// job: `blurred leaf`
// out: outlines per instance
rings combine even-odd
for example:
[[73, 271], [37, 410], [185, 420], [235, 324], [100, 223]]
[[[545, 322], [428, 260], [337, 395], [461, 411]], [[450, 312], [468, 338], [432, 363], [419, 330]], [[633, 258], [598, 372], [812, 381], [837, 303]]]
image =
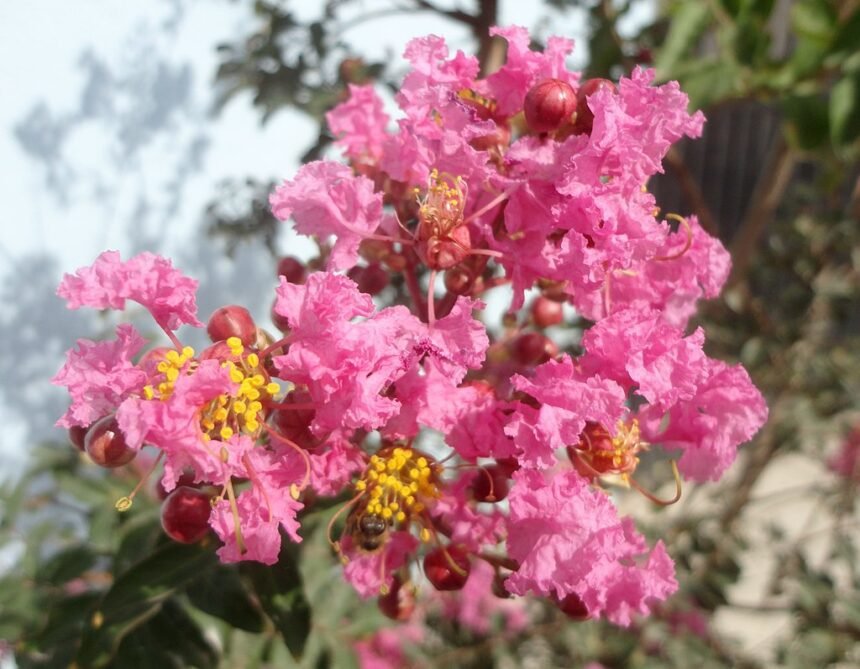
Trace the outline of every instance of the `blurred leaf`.
[[209, 570], [189, 585], [186, 589], [186, 593], [193, 605], [200, 610], [224, 621], [236, 628], [255, 633], [263, 632], [265, 624], [262, 614], [254, 602], [235, 568], [219, 566], [214, 569]]
[[792, 26], [797, 34], [823, 41], [829, 41], [833, 36], [837, 18], [832, 6], [827, 0], [802, 0], [794, 3], [791, 9]]
[[839, 146], [852, 143], [860, 134], [860, 74], [850, 74], [841, 78], [833, 87], [831, 92], [829, 109], [830, 135], [834, 145]]
[[251, 580], [256, 594], [264, 611], [271, 618], [293, 656], [299, 658], [302, 654], [311, 629], [311, 610], [304, 593], [303, 585], [297, 562], [297, 547], [289, 539], [283, 538], [279, 560], [275, 565], [269, 566], [254, 562], [242, 563], [241, 569]]
[[740, 78], [741, 70], [737, 64], [731, 61], [715, 60], [694, 60], [677, 68], [676, 74], [681, 83], [683, 89], [690, 98], [690, 107], [695, 109], [704, 108], [715, 102], [735, 96], [740, 91]]
[[182, 669], [193, 667], [197, 669], [215, 669], [219, 663], [219, 653], [207, 640], [199, 626], [177, 602], [169, 599], [162, 606], [157, 614], [122, 639], [115, 658], [108, 666], [118, 669], [145, 669], [152, 668], [165, 669], [169, 668]]
[[829, 133], [828, 106], [826, 99], [817, 94], [802, 96], [797, 95], [786, 97], [783, 101], [783, 111], [789, 126], [788, 140], [800, 149], [809, 150], [821, 148], [828, 140]]
[[710, 22], [710, 10], [706, 2], [682, 3], [679, 9], [672, 17], [669, 27], [669, 32], [656, 57], [654, 65], [660, 74], [662, 80], [673, 78], [673, 73], [676, 66], [696, 45]]
[[98, 557], [89, 546], [78, 544], [64, 549], [42, 564], [37, 569], [35, 577], [38, 582], [54, 585], [60, 585], [80, 575], [92, 567], [96, 562]]
[[123, 637], [157, 613], [162, 603], [175, 592], [215, 564], [216, 559], [213, 553], [199, 546], [166, 543], [119, 577], [108, 591], [86, 629], [77, 661], [79, 665], [87, 667], [102, 667], [110, 660]]

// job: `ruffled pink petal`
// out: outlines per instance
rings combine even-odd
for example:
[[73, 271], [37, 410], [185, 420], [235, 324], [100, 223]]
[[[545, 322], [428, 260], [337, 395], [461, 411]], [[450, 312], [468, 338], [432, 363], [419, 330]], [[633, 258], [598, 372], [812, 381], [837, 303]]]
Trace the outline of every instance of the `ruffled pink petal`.
[[359, 243], [378, 228], [382, 221], [382, 194], [374, 191], [373, 181], [363, 176], [356, 176], [348, 166], [330, 161], [315, 161], [302, 166], [294, 178], [286, 181], [271, 194], [270, 202], [274, 215], [280, 220], [294, 219], [296, 230], [302, 234], [316, 235], [325, 240], [331, 235], [337, 237], [328, 261], [328, 268], [332, 270], [348, 269], [357, 263]]
[[145, 341], [132, 325], [122, 324], [116, 328], [116, 340], [95, 342], [85, 339], [78, 340], [76, 349], [70, 349], [66, 355], [66, 363], [50, 382], [67, 387], [72, 400], [67, 412], [57, 421], [56, 426], [68, 428], [76, 425], [86, 427], [115, 410], [128, 397], [133, 393], [139, 392], [146, 383], [146, 373], [132, 363], [132, 359], [143, 347]]
[[137, 302], [149, 310], [160, 326], [175, 331], [182, 323], [200, 327], [202, 323], [197, 319], [196, 293], [198, 282], [185, 276], [173, 267], [169, 260], [148, 252], [142, 253], [124, 262], [117, 251], [107, 251], [102, 253], [90, 267], [80, 268], [74, 275], [66, 274], [58, 287], [57, 294], [67, 300], [69, 309], [77, 309], [84, 306], [100, 309], [124, 309], [126, 299]]

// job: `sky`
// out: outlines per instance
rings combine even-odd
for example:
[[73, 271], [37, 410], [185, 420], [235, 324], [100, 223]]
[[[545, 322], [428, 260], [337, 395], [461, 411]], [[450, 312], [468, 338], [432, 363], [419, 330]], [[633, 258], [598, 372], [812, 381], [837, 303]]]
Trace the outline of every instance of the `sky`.
[[[257, 314], [266, 314], [274, 280], [270, 258], [259, 247], [243, 246], [232, 263], [201, 234], [202, 211], [220, 183], [226, 178], [251, 176], [262, 181], [290, 177], [315, 134], [315, 125], [297, 111], [285, 110], [263, 125], [247, 94], [238, 96], [219, 114], [213, 114], [213, 77], [219, 61], [214, 45], [248, 35], [256, 26], [248, 2], [188, 0], [152, 0], [145, 2], [41, 0], [15, 1], [0, 2], [0, 200], [0, 336], [5, 344], [0, 349], [0, 481], [19, 472], [35, 442], [65, 438], [52, 422], [65, 410], [65, 392], [46, 383], [62, 364], [63, 353], [78, 337], [99, 337], [113, 321], [80, 312], [69, 313], [53, 292], [62, 274], [91, 263], [103, 249], [118, 249], [126, 257], [142, 250], [161, 252], [208, 287], [200, 294], [201, 318], [226, 301], [243, 301]], [[472, 41], [466, 30], [424, 12], [365, 21], [344, 34], [366, 57], [396, 60], [409, 38], [432, 32], [444, 35], [453, 49], [471, 50]], [[501, 23], [536, 27], [540, 3], [501, 1]], [[541, 34], [563, 34], [584, 43], [585, 15], [573, 12], [540, 25]], [[301, 252], [301, 241], [285, 231], [279, 239], [282, 251]], [[365, 0], [357, 5], [362, 13], [392, 6], [390, 0]], [[292, 3], [299, 15], [315, 16], [319, 1]], [[571, 65], [582, 65], [586, 54], [578, 48]]]

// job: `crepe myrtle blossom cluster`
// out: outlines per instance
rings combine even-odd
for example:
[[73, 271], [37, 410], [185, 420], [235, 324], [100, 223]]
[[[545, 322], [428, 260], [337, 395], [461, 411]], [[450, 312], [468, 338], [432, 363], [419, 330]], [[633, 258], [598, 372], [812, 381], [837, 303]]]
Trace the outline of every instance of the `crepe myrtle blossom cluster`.
[[[214, 529], [222, 561], [276, 562], [282, 539], [301, 542], [300, 511], [324, 496], [346, 499], [332, 516], [328, 533], [350, 583], [395, 618], [405, 618], [417, 578], [444, 592], [463, 589], [477, 570], [482, 587], [503, 596], [543, 595], [574, 618], [602, 617], [625, 626], [676, 590], [673, 562], [661, 541], [650, 546], [629, 517], [620, 517], [609, 491], [628, 488], [646, 504], [675, 502], [684, 480], [717, 481], [767, 417], [766, 405], [743, 368], [712, 359], [703, 352], [704, 332], [686, 327], [699, 299], [717, 296], [731, 265], [725, 249], [692, 218], [661, 214], [645, 185], [674, 141], [700, 135], [704, 116], [687, 112], [687, 99], [675, 82], [654, 86], [652, 72], [640, 68], [617, 83], [584, 79], [564, 67], [572, 42], [552, 37], [543, 51], [532, 51], [524, 28], [494, 28], [508, 42], [507, 63], [481, 80], [477, 60], [460, 52], [451, 57], [442, 38], [431, 36], [411, 41], [404, 54], [412, 67], [395, 98], [403, 114], [392, 124], [373, 86], [354, 86], [327, 119], [349, 164], [327, 160], [307, 164], [270, 195], [273, 214], [318, 241], [320, 256], [307, 263], [288, 257], [281, 261], [272, 314], [281, 336], [263, 332], [244, 308], [232, 304], [215, 311], [206, 327], [213, 345], [197, 352], [178, 339], [179, 326], [202, 327], [195, 308], [196, 282], [149, 252], [124, 260], [112, 251], [62, 280], [58, 293], [72, 308], [123, 309], [128, 299], [147, 308], [171, 344], [152, 347], [132, 325], [119, 325], [109, 341], [80, 340], [53, 381], [68, 388], [72, 404], [59, 422], [99, 465], [126, 464], [145, 444], [157, 449], [165, 500], [162, 525], [176, 541], [195, 541]], [[671, 453], [676, 494], [659, 497], [636, 481], [637, 464], [656, 446]], [[545, 328], [563, 323], [565, 302], [576, 308], [583, 330], [579, 355], [561, 352]], [[481, 316], [485, 291], [508, 283], [512, 297], [499, 334], [491, 338]], [[120, 511], [129, 508], [136, 491], [117, 503]]]

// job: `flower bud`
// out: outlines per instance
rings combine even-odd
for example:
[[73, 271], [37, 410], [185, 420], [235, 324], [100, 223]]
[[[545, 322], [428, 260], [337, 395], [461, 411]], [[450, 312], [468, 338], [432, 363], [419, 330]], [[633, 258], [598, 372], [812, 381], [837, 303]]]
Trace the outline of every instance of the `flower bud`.
[[446, 547], [440, 547], [428, 553], [425, 557], [423, 563], [425, 574], [430, 582], [438, 591], [452, 591], [462, 589], [466, 582], [470, 571], [470, 560], [464, 549], [458, 546], [450, 545]]
[[365, 267], [355, 266], [348, 271], [347, 276], [357, 284], [360, 291], [373, 296], [378, 294], [388, 285], [389, 279], [389, 273], [378, 263], [373, 263]]
[[[416, 249], [420, 257], [430, 269], [443, 270], [449, 269], [460, 263], [468, 256], [471, 249], [471, 240], [469, 230], [466, 225], [458, 225], [451, 230], [447, 236], [442, 237], [430, 236], [421, 240]], [[419, 235], [423, 232], [420, 228]]]
[[415, 609], [415, 593], [413, 587], [408, 583], [404, 583], [399, 577], [395, 576], [391, 587], [386, 594], [379, 596], [377, 602], [379, 610], [390, 619], [398, 621], [406, 621], [411, 617]]
[[91, 459], [97, 464], [106, 468], [115, 468], [127, 464], [136, 457], [136, 452], [127, 445], [125, 438], [118, 426], [115, 416], [111, 415], [103, 418], [92, 425], [87, 431], [84, 441], [84, 448]]
[[224, 341], [231, 337], [238, 337], [244, 345], [249, 346], [256, 341], [256, 326], [248, 310], [238, 305], [229, 305], [217, 309], [211, 316], [207, 325], [207, 333], [213, 342]]
[[568, 122], [577, 108], [577, 97], [570, 85], [563, 81], [556, 79], [547, 79], [536, 84], [528, 91], [524, 104], [524, 114], [529, 127], [533, 132], [544, 133], [553, 131]]
[[561, 303], [543, 296], [538, 296], [531, 305], [532, 320], [536, 327], [543, 328], [560, 324], [563, 320], [563, 308]]
[[209, 530], [208, 523], [212, 508], [209, 493], [189, 487], [181, 486], [172, 491], [162, 505], [161, 516], [161, 524], [166, 534], [175, 541], [188, 544], [197, 542], [205, 536]]
[[534, 332], [530, 332], [521, 335], [511, 343], [513, 357], [518, 363], [524, 366], [529, 366], [541, 364], [555, 357], [558, 353], [558, 347], [552, 340], [539, 333]]
[[494, 503], [505, 499], [509, 491], [508, 475], [505, 469], [497, 464], [485, 467], [481, 467], [478, 471], [470, 486], [472, 495], [475, 501]]
[[481, 151], [487, 151], [499, 147], [506, 147], [510, 144], [511, 134], [510, 129], [505, 125], [498, 125], [493, 132], [472, 139], [469, 143], [474, 149]]
[[557, 605], [562, 612], [568, 617], [574, 620], [587, 620], [590, 616], [589, 611], [580, 597], [575, 593], [571, 593], [560, 600], [556, 600]]
[[275, 311], [275, 307], [277, 300], [272, 304], [272, 307], [270, 313], [271, 320], [275, 327], [283, 333], [288, 333], [290, 330], [288, 319]]
[[615, 84], [607, 79], [599, 78], [585, 80], [581, 85], [577, 92], [578, 110], [577, 116], [574, 126], [574, 133], [579, 134], [591, 134], [593, 126], [594, 115], [587, 103], [586, 98], [590, 96], [599, 90], [603, 89], [607, 89], [614, 93], [617, 91]]
[[464, 295], [470, 292], [474, 284], [472, 273], [465, 267], [458, 265], [451, 268], [446, 271], [444, 281], [446, 289], [450, 292], [457, 295]]
[[[193, 469], [185, 468], [176, 483], [177, 488], [181, 487], [200, 488], [200, 485], [194, 483], [195, 475]], [[162, 481], [159, 481], [155, 489], [156, 495], [162, 501], [168, 497], [170, 493], [165, 489]]]
[[295, 284], [303, 284], [305, 280], [306, 272], [304, 264], [296, 258], [291, 256], [285, 256], [280, 259], [277, 266], [277, 274], [286, 278], [287, 282]]
[[78, 450], [83, 451], [85, 450], [85, 439], [87, 431], [87, 428], [82, 426], [73, 426], [68, 429], [68, 436], [70, 441]]

